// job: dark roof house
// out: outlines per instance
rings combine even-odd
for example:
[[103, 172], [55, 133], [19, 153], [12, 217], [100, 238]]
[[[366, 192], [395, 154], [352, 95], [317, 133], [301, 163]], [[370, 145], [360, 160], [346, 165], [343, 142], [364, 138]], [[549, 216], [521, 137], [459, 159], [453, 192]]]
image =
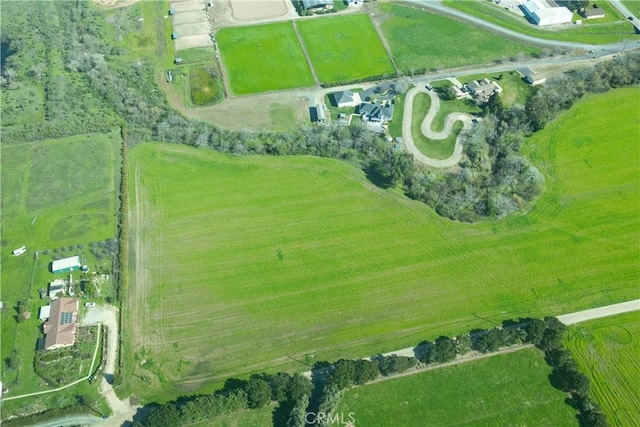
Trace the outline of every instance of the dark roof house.
[[394, 106], [393, 104], [381, 105], [373, 103], [362, 103], [359, 108], [359, 112], [362, 116], [364, 120], [376, 122], [387, 122], [393, 119]]
[[595, 5], [593, 7], [581, 9], [583, 10], [580, 13], [583, 17], [587, 19], [604, 18], [605, 16], [605, 12], [603, 9], [599, 8]]
[[355, 93], [349, 90], [335, 92], [330, 95], [332, 105], [339, 107], [354, 107], [360, 104], [360, 97], [358, 93]]

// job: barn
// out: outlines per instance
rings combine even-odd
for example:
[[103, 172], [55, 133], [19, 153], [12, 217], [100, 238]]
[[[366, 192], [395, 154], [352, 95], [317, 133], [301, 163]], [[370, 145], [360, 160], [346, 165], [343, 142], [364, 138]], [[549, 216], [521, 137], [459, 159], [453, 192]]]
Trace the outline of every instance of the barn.
[[541, 26], [566, 23], [571, 22], [573, 15], [571, 11], [565, 7], [551, 7], [543, 0], [528, 0], [521, 6], [525, 15], [535, 24]]
[[71, 257], [53, 261], [51, 265], [51, 269], [52, 273], [56, 274], [61, 273], [65, 273], [80, 269], [81, 265], [80, 257], [78, 256]]

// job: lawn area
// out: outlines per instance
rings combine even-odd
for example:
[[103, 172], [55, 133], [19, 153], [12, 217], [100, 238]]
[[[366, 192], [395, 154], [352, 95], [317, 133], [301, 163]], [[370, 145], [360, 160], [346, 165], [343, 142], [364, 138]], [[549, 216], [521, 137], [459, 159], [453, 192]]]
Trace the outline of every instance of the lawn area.
[[597, 25], [593, 24], [578, 26], [573, 25], [563, 29], [542, 28], [529, 24], [524, 17], [519, 17], [489, 2], [463, 1], [457, 1], [445, 0], [442, 4], [480, 18], [484, 20], [518, 32], [538, 38], [594, 44], [603, 44], [619, 42], [625, 39], [631, 40], [637, 38], [631, 24], [625, 20], [613, 23]]
[[262, 408], [247, 410], [220, 416], [201, 422], [183, 425], [183, 427], [248, 427], [274, 427], [273, 417], [274, 406], [268, 405]]
[[390, 47], [392, 55], [398, 68], [404, 72], [418, 72], [476, 64], [488, 64], [500, 60], [508, 59], [520, 54], [529, 55], [538, 54], [540, 49], [497, 36], [462, 22], [420, 10], [388, 3], [378, 5], [380, 13], [375, 18], [380, 22], [382, 32]]
[[640, 2], [637, 0], [621, 0], [625, 7], [631, 11], [636, 17], [640, 16]]
[[[62, 139], [1, 146], [2, 200], [2, 280], [1, 299], [6, 307], [2, 312], [2, 339], [1, 356], [3, 361], [15, 351], [18, 357], [18, 369], [7, 369], [3, 375], [3, 387], [10, 389], [9, 396], [46, 389], [44, 382], [33, 370], [36, 340], [41, 335], [37, 309], [47, 303], [39, 299], [38, 288], [45, 288], [54, 277], [48, 270], [48, 264], [55, 258], [78, 254], [93, 268], [99, 265], [110, 269], [110, 260], [98, 261], [90, 250], [91, 243], [115, 237], [115, 218], [116, 200], [115, 193], [116, 171], [119, 165], [118, 134], [87, 134]], [[45, 402], [54, 402], [53, 395], [37, 400], [3, 402], [3, 415], [11, 415], [24, 404], [39, 408]], [[14, 317], [17, 313], [14, 308], [19, 300], [24, 300], [32, 314], [30, 319], [17, 323]], [[11, 250], [26, 244], [27, 253], [19, 257], [11, 257]], [[60, 399], [71, 398], [77, 391], [75, 387], [60, 395]], [[62, 407], [58, 403], [50, 407]]]
[[526, 83], [516, 71], [508, 71], [499, 73], [474, 75], [466, 76], [457, 78], [463, 83], [467, 83], [473, 80], [479, 80], [485, 77], [496, 82], [502, 87], [503, 91], [500, 95], [500, 98], [505, 106], [509, 107], [514, 104], [525, 105], [527, 100], [536, 92], [536, 88]]
[[395, 70], [373, 25], [368, 15], [357, 14], [326, 18], [295, 21], [311, 61], [321, 83], [332, 83], [345, 82], [375, 76], [394, 74]]
[[[421, 124], [427, 113], [431, 105], [431, 101], [429, 95], [424, 93], [418, 93], [414, 99], [412, 122], [411, 130], [414, 143], [419, 150], [424, 154], [430, 157], [438, 159], [444, 159], [449, 157], [453, 152], [457, 136], [462, 129], [463, 125], [460, 121], [454, 125], [452, 134], [446, 140], [433, 140], [425, 137], [421, 130]], [[443, 101], [441, 105], [447, 102]], [[439, 128], [442, 129], [443, 125]]]
[[635, 312], [587, 322], [572, 326], [565, 336], [566, 346], [570, 349], [580, 368], [591, 380], [591, 393], [596, 401], [601, 405], [612, 426], [629, 426], [637, 424], [640, 411], [640, 366], [638, 362], [640, 355], [640, 313]]
[[538, 349], [531, 348], [431, 371], [354, 388], [346, 392], [336, 413], [354, 413], [355, 425], [372, 426], [448, 426], [453, 425], [476, 426], [578, 426], [574, 410], [564, 402], [565, 394], [551, 386], [548, 379], [551, 369], [545, 362], [542, 354]]
[[309, 68], [292, 26], [290, 22], [222, 29], [216, 35], [222, 59], [231, 90], [237, 95], [255, 93], [313, 85], [313, 79]]
[[496, 321], [517, 317], [555, 315], [632, 299], [637, 296], [640, 217], [640, 148], [636, 142], [639, 111], [635, 107], [640, 89], [628, 88], [594, 96], [579, 103], [526, 143], [526, 150], [546, 177], [546, 191], [528, 214], [499, 221], [476, 224], [455, 223], [440, 217], [425, 205], [409, 200], [395, 190], [383, 190], [368, 182], [361, 170], [339, 161], [309, 157], [230, 157], [209, 151], [167, 144], [141, 144], [130, 152], [130, 284], [124, 320], [127, 388], [143, 399], [165, 400], [198, 390], [211, 390], [227, 378], [264, 370], [306, 370], [305, 366], [288, 358], [322, 360], [369, 355], [414, 345], [421, 341], [492, 325], [482, 318]]

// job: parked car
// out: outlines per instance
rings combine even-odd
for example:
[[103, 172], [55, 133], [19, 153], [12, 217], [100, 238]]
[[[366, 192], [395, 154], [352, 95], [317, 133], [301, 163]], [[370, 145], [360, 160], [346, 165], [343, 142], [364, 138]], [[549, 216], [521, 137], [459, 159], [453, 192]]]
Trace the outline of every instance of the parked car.
[[93, 302], [87, 302], [86, 304], [85, 302], [85, 307], [90, 308], [94, 307], [97, 305]]

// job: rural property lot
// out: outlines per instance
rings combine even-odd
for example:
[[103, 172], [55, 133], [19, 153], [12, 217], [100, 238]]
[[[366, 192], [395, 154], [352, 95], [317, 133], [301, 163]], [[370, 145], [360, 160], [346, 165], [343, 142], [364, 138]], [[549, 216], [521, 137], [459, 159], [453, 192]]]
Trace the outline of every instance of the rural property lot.
[[470, 25], [449, 18], [407, 7], [386, 3], [378, 6], [379, 14], [373, 17], [380, 27], [389, 46], [394, 60], [399, 69], [404, 72], [449, 68], [475, 64], [485, 64], [522, 54], [527, 55], [540, 53], [540, 49], [497, 36]]
[[215, 33], [232, 92], [237, 95], [255, 93], [314, 85], [312, 75], [296, 36], [291, 22], [223, 29]]
[[[638, 112], [633, 107], [639, 89], [624, 89], [583, 100], [528, 143], [526, 147], [547, 176], [547, 191], [529, 214], [492, 223], [469, 225], [445, 220], [423, 205], [369, 184], [360, 170], [337, 161], [307, 157], [279, 158], [258, 157], [231, 158], [212, 152], [170, 145], [142, 145], [131, 151], [131, 231], [134, 262], [129, 312], [131, 319], [125, 327], [132, 362], [128, 371], [154, 379], [144, 383], [129, 375], [136, 393], [144, 397], [176, 396], [234, 375], [265, 369], [305, 369], [287, 357], [320, 360], [360, 356], [411, 346], [422, 340], [492, 325], [480, 318], [501, 319], [562, 313], [635, 298], [638, 278], [639, 182], [637, 160], [640, 154], [634, 132]], [[612, 113], [607, 120], [599, 114], [603, 108]]]
[[571, 351], [581, 369], [591, 379], [591, 392], [596, 401], [601, 405], [612, 426], [629, 426], [637, 423], [640, 410], [640, 367], [638, 363], [640, 356], [640, 313], [635, 312], [582, 323], [571, 327], [565, 336], [566, 345]]
[[564, 403], [565, 393], [552, 387], [548, 379], [551, 369], [545, 362], [542, 353], [534, 347], [513, 353], [498, 355], [484, 359], [355, 388], [347, 391], [336, 413], [354, 413], [355, 426], [431, 426], [435, 427], [457, 425], [504, 426], [526, 425], [537, 426], [577, 426], [573, 408]]
[[346, 82], [357, 79], [395, 73], [394, 68], [374, 27], [368, 15], [358, 14], [344, 16], [296, 21], [295, 24], [298, 28], [311, 61], [321, 83], [329, 83]]

